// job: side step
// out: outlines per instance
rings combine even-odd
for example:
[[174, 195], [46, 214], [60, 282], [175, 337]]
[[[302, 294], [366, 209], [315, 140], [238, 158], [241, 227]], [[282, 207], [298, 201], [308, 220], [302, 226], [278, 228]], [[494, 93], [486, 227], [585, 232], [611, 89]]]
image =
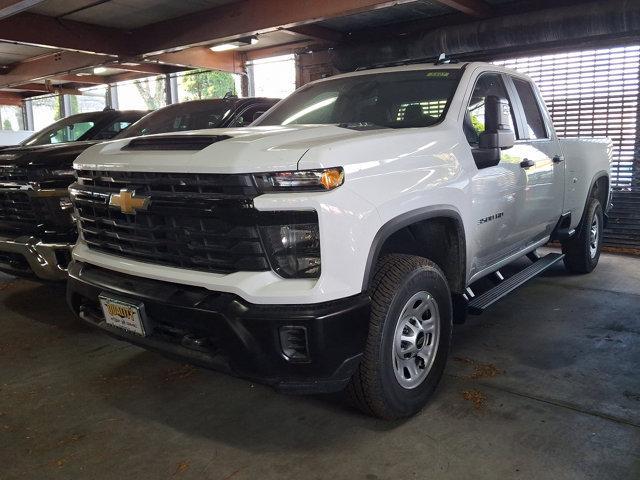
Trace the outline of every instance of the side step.
[[546, 270], [559, 261], [563, 259], [564, 255], [557, 253], [550, 253], [541, 258], [528, 267], [498, 284], [498, 285], [484, 293], [470, 300], [468, 304], [468, 313], [475, 315], [479, 315], [487, 308], [517, 288]]

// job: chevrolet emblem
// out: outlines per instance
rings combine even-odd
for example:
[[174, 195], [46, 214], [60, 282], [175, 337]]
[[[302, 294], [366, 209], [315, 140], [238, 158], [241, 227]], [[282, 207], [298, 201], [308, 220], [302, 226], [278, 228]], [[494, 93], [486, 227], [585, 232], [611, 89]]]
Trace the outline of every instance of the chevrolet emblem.
[[142, 211], [147, 210], [151, 202], [150, 197], [135, 197], [135, 191], [125, 189], [121, 189], [119, 194], [111, 194], [109, 201], [109, 206], [119, 207], [122, 213], [127, 214], [135, 214], [138, 210]]

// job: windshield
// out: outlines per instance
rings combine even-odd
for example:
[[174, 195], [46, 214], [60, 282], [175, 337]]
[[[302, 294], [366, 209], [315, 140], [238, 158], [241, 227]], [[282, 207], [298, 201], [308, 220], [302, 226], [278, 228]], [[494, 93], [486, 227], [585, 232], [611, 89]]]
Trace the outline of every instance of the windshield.
[[141, 116], [142, 112], [136, 114], [124, 115], [115, 118], [110, 114], [111, 120], [102, 112], [96, 112], [94, 113], [75, 115], [65, 118], [36, 133], [22, 142], [20, 145], [27, 146], [57, 144], [77, 141], [92, 140], [109, 140], [126, 128]]
[[212, 101], [178, 104], [163, 108], [148, 115], [133, 125], [126, 131], [121, 134], [116, 138], [125, 138], [153, 134], [206, 129], [219, 127], [230, 114], [234, 104], [223, 100], [210, 100]]
[[460, 69], [435, 69], [396, 72], [365, 74], [323, 81], [303, 87], [278, 104], [272, 111], [254, 123], [254, 125], [331, 124], [369, 124], [382, 127], [395, 128], [423, 127], [435, 124], [441, 121], [457, 86], [461, 74]]

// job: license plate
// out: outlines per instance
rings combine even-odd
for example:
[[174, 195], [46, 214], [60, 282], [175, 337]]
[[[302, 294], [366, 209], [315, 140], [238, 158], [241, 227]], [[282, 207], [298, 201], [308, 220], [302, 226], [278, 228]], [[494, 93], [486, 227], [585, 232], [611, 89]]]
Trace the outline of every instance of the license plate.
[[142, 302], [134, 303], [130, 301], [121, 300], [102, 294], [99, 297], [105, 319], [107, 324], [120, 328], [128, 332], [134, 333], [142, 336], [146, 335], [144, 323], [145, 319], [144, 305]]

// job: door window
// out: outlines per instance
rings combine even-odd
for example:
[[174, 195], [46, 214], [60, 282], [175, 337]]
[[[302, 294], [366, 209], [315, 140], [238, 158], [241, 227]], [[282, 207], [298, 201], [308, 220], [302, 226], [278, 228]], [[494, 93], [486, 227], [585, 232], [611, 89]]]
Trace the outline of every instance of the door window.
[[[485, 101], [487, 96], [493, 95], [510, 100], [500, 73], [485, 73], [478, 78], [465, 115], [463, 127], [465, 135], [469, 143], [473, 146], [478, 144], [479, 140], [479, 135], [485, 131]], [[510, 124], [508, 127], [513, 130], [515, 125], [513, 108], [511, 106], [511, 102], [509, 101], [511, 109]]]
[[63, 127], [50, 133], [50, 143], [54, 144], [67, 142], [76, 141], [94, 126], [94, 122], [87, 121], [85, 122], [77, 122]]
[[515, 78], [512, 79], [522, 104], [526, 120], [526, 126], [525, 137], [528, 139], [539, 139], [548, 138], [546, 129], [540, 107], [537, 99], [534, 93], [532, 85], [527, 81]]

